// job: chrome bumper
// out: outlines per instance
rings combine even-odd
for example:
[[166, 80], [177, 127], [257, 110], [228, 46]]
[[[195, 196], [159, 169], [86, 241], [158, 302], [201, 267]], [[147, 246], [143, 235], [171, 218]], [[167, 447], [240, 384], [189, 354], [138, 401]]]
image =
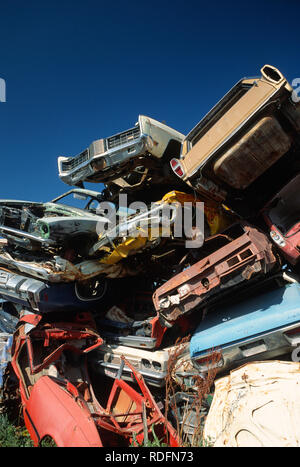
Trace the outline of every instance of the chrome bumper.
[[296, 346], [300, 344], [300, 333], [289, 337], [286, 333], [300, 327], [300, 322], [277, 330], [264, 333], [258, 336], [219, 348], [214, 349], [215, 351], [219, 351], [222, 356], [219, 362], [215, 364], [208, 362], [201, 364], [202, 359], [207, 358], [211, 355], [211, 351], [203, 352], [195, 357], [192, 358], [193, 365], [200, 373], [204, 373], [212, 368], [217, 367], [218, 371], [222, 371], [231, 369], [246, 362], [256, 360], [265, 360], [280, 356], [292, 351]]
[[[96, 174], [104, 179], [115, 174], [116, 166], [121, 165], [133, 158], [144, 153], [147, 149], [147, 136], [141, 133], [138, 137], [129, 139], [124, 142], [125, 138], [120, 138], [110, 143], [111, 138], [106, 139], [106, 147], [109, 147], [101, 154], [94, 154], [94, 151], [88, 149], [77, 156], [73, 157], [59, 157], [58, 162], [59, 176], [62, 181], [69, 185], [74, 185], [80, 181], [82, 181]], [[92, 163], [93, 161], [97, 167], [104, 167], [102, 168], [93, 168]], [[117, 145], [117, 141], [123, 142], [121, 145]], [[88, 154], [83, 158], [82, 154]], [[69, 164], [71, 168], [67, 168]]]

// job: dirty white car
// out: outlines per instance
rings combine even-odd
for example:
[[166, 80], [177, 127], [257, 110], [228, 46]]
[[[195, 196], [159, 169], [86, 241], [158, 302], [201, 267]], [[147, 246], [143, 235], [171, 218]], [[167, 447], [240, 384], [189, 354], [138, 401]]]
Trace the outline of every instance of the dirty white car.
[[128, 173], [129, 167], [131, 170], [133, 164], [143, 165], [166, 159], [169, 159], [177, 153], [179, 154], [184, 135], [164, 124], [146, 116], [140, 115], [137, 123], [134, 127], [115, 135], [92, 142], [89, 147], [74, 157], [66, 157], [62, 156], [58, 157], [58, 169], [60, 179], [67, 184], [74, 185], [85, 181], [90, 182], [106, 182]]
[[204, 436], [208, 443], [218, 447], [294, 447], [299, 446], [300, 434], [299, 430], [300, 402], [299, 392], [300, 374], [300, 362], [270, 361], [246, 364], [231, 372], [230, 375], [215, 381], [215, 392], [212, 404], [205, 423]]

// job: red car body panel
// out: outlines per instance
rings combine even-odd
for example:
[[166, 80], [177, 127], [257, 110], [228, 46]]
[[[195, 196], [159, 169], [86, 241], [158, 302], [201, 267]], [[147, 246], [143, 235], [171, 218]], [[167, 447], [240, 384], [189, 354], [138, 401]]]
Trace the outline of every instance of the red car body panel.
[[263, 217], [269, 229], [271, 237], [283, 255], [290, 264], [295, 265], [299, 262], [300, 258], [300, 203], [299, 199], [300, 181], [300, 173], [290, 180], [290, 182], [283, 187], [261, 211]]
[[156, 435], [171, 447], [178, 447], [179, 443], [176, 431], [166, 419], [158, 407], [141, 374], [133, 368], [133, 366], [122, 356], [123, 364], [127, 366], [132, 370], [132, 376], [135, 380], [136, 384], [139, 388], [139, 392], [126, 382], [117, 377], [114, 382], [113, 386], [108, 399], [106, 410], [107, 415], [100, 416], [97, 422], [100, 426], [128, 438], [130, 442], [134, 441], [133, 434], [134, 433], [138, 442], [143, 442], [146, 429], [148, 433], [151, 433], [151, 427], [154, 426]]
[[[75, 355], [85, 355], [104, 342], [93, 327], [93, 322], [86, 314], [84, 319], [70, 323], [45, 323], [34, 315], [28, 315], [20, 319], [20, 325], [15, 332], [12, 353], [12, 366], [18, 378], [23, 409], [25, 424], [36, 447], [45, 436], [50, 436], [59, 447], [91, 447], [114, 446], [117, 438], [126, 446], [133, 442], [135, 434], [137, 442], [143, 442], [146, 433], [151, 439], [153, 426], [158, 437], [173, 446], [178, 446], [177, 433], [163, 415], [157, 405], [142, 376], [124, 358], [118, 376], [114, 381], [104, 408], [97, 400], [87, 369], [86, 359], [78, 366], [69, 365], [69, 369], [64, 371], [63, 357], [65, 351]], [[124, 363], [132, 370], [132, 376], [139, 391], [121, 379]], [[37, 326], [26, 333], [25, 328], [28, 323]], [[57, 373], [53, 376], [50, 371], [51, 366]], [[74, 380], [68, 380], [70, 374]]]
[[38, 446], [40, 442], [44, 437], [49, 436], [54, 440], [57, 446], [64, 447], [102, 447], [102, 443], [97, 428], [91, 415], [84, 402], [80, 397], [76, 398], [47, 376], [42, 376], [33, 387], [29, 398], [26, 402], [26, 406], [24, 410], [24, 417], [26, 426], [35, 445]]
[[[287, 261], [293, 265], [295, 265], [299, 262], [300, 258], [300, 222], [298, 222], [287, 234], [283, 236], [285, 242], [285, 246], [280, 246], [280, 250], [282, 254], [287, 260]], [[282, 234], [278, 227], [270, 222], [266, 216], [266, 222], [270, 228], [270, 232], [274, 232], [282, 236]]]

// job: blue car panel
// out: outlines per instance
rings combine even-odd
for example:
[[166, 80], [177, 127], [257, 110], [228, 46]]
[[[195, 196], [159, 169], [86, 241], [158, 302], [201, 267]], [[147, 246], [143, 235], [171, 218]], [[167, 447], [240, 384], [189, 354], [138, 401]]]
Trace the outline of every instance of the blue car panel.
[[66, 283], [49, 283], [15, 273], [0, 269], [0, 298], [33, 310], [37, 312], [45, 313], [54, 311], [58, 312], [88, 310], [92, 308], [105, 304], [105, 300], [109, 298], [113, 291], [106, 279], [100, 279], [94, 278], [90, 280], [90, 286], [91, 290], [86, 286], [76, 282]]
[[297, 282], [253, 297], [225, 308], [220, 307], [209, 314], [197, 328], [191, 339], [190, 346], [190, 354], [192, 359], [209, 354], [214, 348], [226, 353], [230, 348], [233, 359], [239, 359], [243, 356], [240, 351], [247, 348], [240, 345], [249, 342], [258, 342], [259, 337], [264, 337], [260, 342], [262, 352], [270, 350], [275, 351], [276, 346], [281, 348], [294, 346], [292, 339], [287, 338], [284, 333], [300, 325], [300, 286]]

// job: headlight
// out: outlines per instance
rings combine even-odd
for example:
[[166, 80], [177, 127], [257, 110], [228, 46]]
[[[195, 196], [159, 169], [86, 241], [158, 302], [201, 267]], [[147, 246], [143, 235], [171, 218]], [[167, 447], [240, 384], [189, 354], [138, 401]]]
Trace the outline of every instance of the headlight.
[[40, 221], [39, 224], [39, 228], [41, 236], [46, 239], [49, 238], [50, 234], [50, 232], [49, 225], [46, 223], [42, 221]]
[[270, 233], [271, 238], [275, 243], [281, 247], [283, 247], [287, 244], [286, 243], [283, 237], [276, 231], [272, 230]]
[[107, 167], [106, 159], [102, 157], [102, 158], [95, 159], [95, 160], [91, 162], [91, 165], [94, 172], [96, 172], [102, 170]]

